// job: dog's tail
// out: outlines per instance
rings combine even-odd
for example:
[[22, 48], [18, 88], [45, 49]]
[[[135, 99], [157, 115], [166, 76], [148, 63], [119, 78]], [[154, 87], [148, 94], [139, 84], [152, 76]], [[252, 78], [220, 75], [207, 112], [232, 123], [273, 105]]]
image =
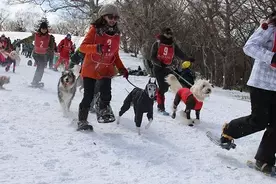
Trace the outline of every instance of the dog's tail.
[[165, 78], [166, 82], [170, 85], [171, 90], [175, 93], [177, 93], [179, 89], [183, 88], [182, 87], [182, 86], [178, 80], [175, 75], [171, 74], [170, 74]]

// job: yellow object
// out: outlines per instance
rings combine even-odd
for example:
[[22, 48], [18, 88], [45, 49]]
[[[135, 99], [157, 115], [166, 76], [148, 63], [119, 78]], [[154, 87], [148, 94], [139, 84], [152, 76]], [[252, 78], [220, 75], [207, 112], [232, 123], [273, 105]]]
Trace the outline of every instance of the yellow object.
[[191, 62], [189, 61], [184, 61], [182, 64], [182, 69], [185, 69], [190, 67], [191, 66]]

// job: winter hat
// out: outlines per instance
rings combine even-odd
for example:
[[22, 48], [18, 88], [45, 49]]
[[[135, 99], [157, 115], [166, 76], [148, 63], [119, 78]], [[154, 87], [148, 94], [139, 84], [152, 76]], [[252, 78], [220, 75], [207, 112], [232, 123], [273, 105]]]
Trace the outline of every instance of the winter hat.
[[119, 11], [117, 7], [115, 5], [111, 4], [105, 4], [107, 5], [103, 5], [100, 9], [98, 13], [99, 16], [101, 17], [105, 15], [110, 14], [114, 15], [119, 16]]
[[190, 67], [191, 66], [191, 62], [189, 61], [184, 61], [182, 64], [182, 69], [185, 69]]
[[164, 27], [161, 31], [161, 34], [167, 34], [172, 35], [173, 33], [172, 29], [167, 27], [165, 29]]
[[66, 36], [67, 39], [71, 39], [71, 34], [69, 32]]
[[44, 29], [48, 29], [48, 25], [47, 22], [42, 22], [40, 25], [40, 30], [41, 28]]

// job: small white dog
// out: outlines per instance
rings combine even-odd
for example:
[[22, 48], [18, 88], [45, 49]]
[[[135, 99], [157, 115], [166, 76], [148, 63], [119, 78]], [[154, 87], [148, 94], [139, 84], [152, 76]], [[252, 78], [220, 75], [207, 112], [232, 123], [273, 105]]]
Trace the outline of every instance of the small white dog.
[[[203, 105], [203, 102], [207, 96], [208, 98], [211, 93], [212, 93], [212, 89], [213, 87], [208, 80], [202, 79], [196, 80], [194, 85], [189, 89], [190, 88], [183, 88], [179, 81], [178, 80], [174, 75], [170, 74], [166, 77], [166, 81], [170, 86], [171, 90], [176, 94], [173, 104], [173, 109], [172, 118], [174, 119], [176, 115], [176, 112], [178, 104], [182, 101], [185, 103], [186, 107], [184, 112], [186, 117], [188, 121], [189, 126], [193, 126], [194, 123], [197, 122], [199, 123], [200, 115], [200, 111]], [[195, 110], [196, 114], [196, 119], [195, 121], [191, 120], [190, 114], [191, 110]]]
[[62, 75], [58, 83], [58, 98], [62, 108], [64, 116], [68, 116], [69, 111], [71, 104], [76, 92], [76, 77], [72, 71], [70, 70], [68, 71], [66, 71], [62, 72]]

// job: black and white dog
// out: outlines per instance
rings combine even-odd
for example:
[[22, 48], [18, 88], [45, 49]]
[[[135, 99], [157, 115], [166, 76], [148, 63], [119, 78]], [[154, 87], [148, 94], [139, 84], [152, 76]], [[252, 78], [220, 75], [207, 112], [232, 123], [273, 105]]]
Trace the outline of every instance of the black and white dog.
[[76, 85], [76, 77], [73, 71], [69, 70], [67, 71], [62, 72], [62, 75], [59, 80], [58, 85], [58, 98], [62, 108], [64, 116], [68, 116], [69, 111], [71, 104], [72, 101], [75, 95], [77, 86]]
[[150, 79], [147, 84], [145, 88], [146, 89], [135, 88], [130, 92], [124, 101], [124, 103], [120, 110], [119, 115], [117, 119], [117, 124], [121, 123], [120, 122], [120, 117], [129, 109], [132, 104], [133, 106], [135, 115], [134, 120], [135, 121], [138, 133], [140, 136], [140, 128], [142, 121], [143, 117], [143, 113], [147, 113], [147, 117], [149, 121], [145, 128], [148, 129], [150, 126], [153, 120], [153, 106], [156, 93], [157, 86], [156, 81], [152, 82], [151, 83], [151, 79]]

